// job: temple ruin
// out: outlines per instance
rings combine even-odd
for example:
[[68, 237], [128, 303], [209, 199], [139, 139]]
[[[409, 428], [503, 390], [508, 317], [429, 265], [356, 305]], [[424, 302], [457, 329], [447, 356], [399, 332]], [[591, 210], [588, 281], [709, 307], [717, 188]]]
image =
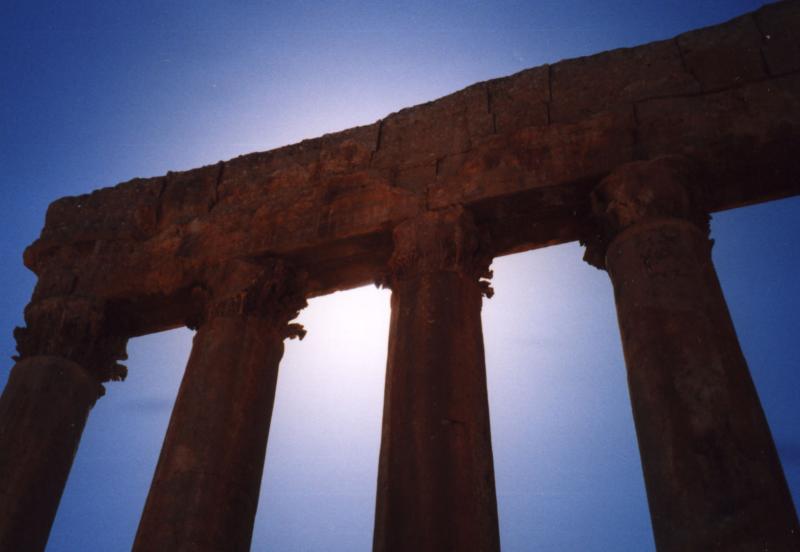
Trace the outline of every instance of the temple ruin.
[[303, 336], [303, 327], [291, 322], [311, 297], [376, 282], [393, 290], [374, 538], [374, 551], [498, 551], [499, 540], [481, 323], [482, 296], [491, 295], [489, 264], [497, 256], [579, 240], [586, 246], [586, 261], [608, 272], [613, 285], [655, 541], [659, 551], [800, 550], [800, 527], [780, 463], [712, 264], [708, 222], [710, 213], [800, 193], [800, 2], [786, 0], [722, 24], [653, 43], [555, 63], [474, 85], [438, 100], [394, 113], [376, 123], [192, 170], [132, 181], [51, 203], [41, 235], [25, 252], [24, 262], [39, 278], [22, 327], [15, 331], [19, 354], [0, 402], [0, 551], [43, 551], [88, 413], [103, 394], [102, 382], [124, 379], [125, 344], [129, 338], [185, 325], [198, 329], [133, 548], [137, 552], [249, 550], [284, 338]]

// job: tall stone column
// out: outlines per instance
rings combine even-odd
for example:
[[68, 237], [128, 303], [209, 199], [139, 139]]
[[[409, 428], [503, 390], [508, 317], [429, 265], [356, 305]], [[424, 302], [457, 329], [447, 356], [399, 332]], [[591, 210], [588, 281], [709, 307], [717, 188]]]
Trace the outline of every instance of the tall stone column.
[[19, 353], [0, 401], [0, 550], [27, 552], [44, 550], [88, 415], [95, 402], [104, 392], [101, 382], [125, 378], [125, 368], [115, 362], [125, 357], [125, 338], [110, 334], [103, 305], [87, 297], [63, 296], [39, 300], [29, 305], [25, 310], [26, 328], [16, 328], [15, 335]]
[[480, 278], [487, 275], [490, 259], [480, 258], [478, 234], [468, 214], [459, 209], [428, 213], [398, 226], [394, 231], [394, 250], [386, 283], [392, 290], [391, 317], [373, 550], [381, 552], [497, 551], [499, 541], [481, 318], [482, 295], [492, 291]]
[[287, 323], [306, 305], [301, 278], [282, 261], [270, 261], [265, 265], [232, 261], [208, 275], [206, 308], [193, 342], [193, 347], [178, 394], [133, 548], [137, 551], [249, 551], [259, 493], [280, 360], [284, 352], [283, 340], [287, 337], [302, 337], [305, 333], [300, 325]]
[[587, 247], [587, 260], [607, 270], [613, 284], [635, 422], [655, 538], [658, 551], [800, 550], [800, 535], [797, 518], [771, 435], [737, 338], [712, 262], [706, 215], [696, 212], [697, 187], [689, 161], [678, 157], [667, 157], [624, 165], [601, 182], [593, 196], [593, 209], [603, 230]]

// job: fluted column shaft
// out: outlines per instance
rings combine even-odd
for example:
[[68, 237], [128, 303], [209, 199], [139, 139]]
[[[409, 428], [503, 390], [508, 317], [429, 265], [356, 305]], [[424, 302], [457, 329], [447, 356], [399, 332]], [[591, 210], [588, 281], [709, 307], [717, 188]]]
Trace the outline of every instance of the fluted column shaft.
[[467, 214], [458, 209], [426, 215], [403, 224], [394, 231], [395, 248], [387, 284], [392, 288], [392, 306], [379, 470], [374, 545], [375, 551], [499, 551], [499, 541], [481, 318], [482, 293], [489, 291], [488, 284], [479, 281], [489, 263], [479, 258], [477, 232]]
[[15, 330], [19, 355], [0, 400], [0, 551], [31, 552], [44, 550], [89, 412], [104, 391], [101, 382], [125, 377], [125, 369], [115, 361], [124, 357], [125, 339], [108, 334], [104, 306], [86, 297], [64, 296], [39, 300], [28, 306], [25, 313], [27, 327]]
[[249, 551], [258, 500], [278, 372], [285, 337], [303, 334], [299, 326], [286, 324], [305, 304], [296, 275], [282, 263], [275, 262], [266, 267], [233, 262], [214, 283], [208, 299], [209, 305], [195, 337], [192, 350], [178, 394], [133, 549], [139, 551]]
[[[703, 214], [696, 211], [691, 167], [685, 159], [668, 157], [624, 166], [603, 181], [594, 193], [594, 208], [605, 231], [604, 264], [613, 284], [634, 416], [656, 544], [659, 551], [800, 550], [800, 534], [792, 502], [766, 420], [744, 358], [711, 259], [711, 244]], [[600, 257], [590, 248], [586, 255]]]

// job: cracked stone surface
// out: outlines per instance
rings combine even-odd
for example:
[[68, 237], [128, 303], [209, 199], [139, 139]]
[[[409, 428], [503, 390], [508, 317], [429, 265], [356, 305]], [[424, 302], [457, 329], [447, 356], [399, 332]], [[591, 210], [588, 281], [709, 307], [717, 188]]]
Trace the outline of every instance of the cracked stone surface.
[[703, 167], [709, 211], [800, 193], [800, 158], [795, 154], [800, 135], [800, 14], [797, 2], [780, 2], [716, 26], [685, 33], [673, 39], [555, 63], [475, 85], [435, 101], [399, 111], [371, 125], [346, 130], [266, 152], [253, 153], [197, 169], [128, 182], [80, 196], [59, 199], [50, 206], [41, 236], [26, 252], [25, 262], [40, 278], [33, 301], [67, 293], [80, 293], [112, 301], [132, 333], [139, 334], [176, 326], [191, 313], [187, 292], [205, 265], [231, 258], [279, 254], [307, 270], [313, 296], [372, 282], [391, 253], [391, 227], [424, 211], [460, 205], [473, 212], [477, 224], [490, 232], [496, 255], [579, 239], [592, 185], [622, 163], [667, 154], [689, 155]]

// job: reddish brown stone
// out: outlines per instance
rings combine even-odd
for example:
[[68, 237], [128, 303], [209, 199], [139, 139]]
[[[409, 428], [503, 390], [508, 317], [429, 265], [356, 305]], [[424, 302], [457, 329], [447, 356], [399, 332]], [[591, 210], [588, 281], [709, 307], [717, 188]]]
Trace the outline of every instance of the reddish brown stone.
[[383, 552], [412, 550], [436, 552], [447, 550], [492, 552], [499, 550], [499, 540], [480, 311], [482, 294], [489, 289], [478, 280], [486, 271], [486, 259], [481, 258], [479, 238], [468, 217], [459, 210], [449, 210], [404, 223], [395, 230], [395, 248], [388, 283], [392, 289], [392, 305], [374, 540], [374, 550]]
[[127, 370], [115, 361], [125, 358], [125, 338], [113, 333], [115, 326], [102, 303], [85, 297], [68, 296], [50, 298], [30, 304], [25, 311], [26, 327], [14, 330], [19, 356], [0, 399], [0, 550], [35, 552], [43, 550], [90, 410], [104, 391], [101, 382], [124, 379]]
[[371, 164], [373, 155], [378, 147], [380, 136], [380, 122], [369, 125], [353, 128], [343, 131], [325, 135], [321, 139], [322, 143], [321, 147], [319, 171], [321, 175], [334, 174], [340, 174], [367, 169]]
[[769, 199], [783, 197], [797, 192], [792, 190], [800, 172], [800, 161], [792, 144], [800, 143], [800, 75], [789, 75], [714, 94], [647, 101], [637, 105], [639, 150], [648, 158], [674, 153], [685, 153], [703, 165], [704, 176], [703, 184], [708, 190], [708, 209], [714, 211]]
[[489, 109], [489, 95], [485, 84], [478, 84], [435, 101], [392, 114], [382, 121], [380, 137], [373, 161], [379, 167], [418, 165], [433, 162], [446, 155], [467, 151], [475, 142], [493, 132], [492, 118]]
[[0, 401], [0, 550], [35, 552], [44, 550], [55, 514], [90, 410], [102, 391], [101, 385], [82, 368], [73, 362], [55, 356], [34, 356], [19, 361], [12, 370]]
[[680, 35], [676, 38], [687, 70], [700, 82], [704, 90], [709, 91], [738, 85], [766, 77], [765, 67], [761, 53], [762, 36], [752, 15], [748, 14], [732, 20], [724, 24], [693, 31]]
[[424, 198], [431, 187], [436, 180], [439, 167], [439, 159], [437, 161], [417, 166], [405, 167], [397, 170], [392, 179], [393, 184], [398, 187], [407, 190]]
[[690, 221], [698, 215], [693, 213], [691, 169], [675, 159], [663, 159], [625, 165], [604, 180], [595, 192], [595, 211], [612, 238], [605, 254], [605, 266], [613, 284], [635, 422], [656, 544], [659, 551], [752, 550], [800, 550], [800, 527], [776, 451], [732, 323], [711, 260], [711, 244], [702, 225]]
[[497, 79], [488, 82], [489, 92], [489, 108], [493, 118], [493, 132], [498, 133], [505, 133], [532, 126], [544, 126], [549, 124], [549, 114], [548, 103], [550, 99], [550, 66], [546, 65], [523, 71], [505, 78]]
[[283, 339], [294, 331], [287, 323], [305, 303], [292, 274], [281, 262], [265, 267], [239, 263], [222, 269], [212, 284], [211, 305], [206, 309], [193, 343], [193, 348], [176, 401], [156, 471], [133, 548], [138, 551], [166, 550], [189, 551], [249, 550], [265, 456], [279, 363], [283, 353]]
[[161, 192], [158, 215], [159, 228], [180, 227], [185, 227], [198, 219], [206, 216], [218, 200], [218, 187], [224, 164], [216, 164], [189, 171], [168, 174], [165, 178]]
[[41, 239], [54, 244], [65, 244], [87, 241], [129, 239], [138, 240], [151, 236], [156, 230], [160, 195], [164, 184], [165, 176], [147, 179], [134, 179], [112, 188], [103, 188], [81, 196], [60, 198], [49, 206]]
[[[28, 328], [18, 333], [20, 352], [27, 358], [49, 355], [79, 365], [98, 381], [122, 377], [117, 363], [128, 337], [180, 326], [202, 315], [196, 288], [221, 266], [280, 256], [309, 272], [307, 294], [316, 295], [369, 283], [383, 274], [392, 255], [395, 313], [387, 400], [425, 421], [416, 429], [390, 419], [385, 442], [413, 443], [423, 429], [436, 437], [417, 467], [396, 464], [391, 447], [384, 453], [382, 486], [375, 546], [385, 546], [430, 533], [443, 548], [496, 547], [496, 512], [489, 483], [472, 484], [492, 469], [487, 418], [484, 414], [477, 273], [449, 268], [401, 278], [392, 231], [435, 216], [434, 211], [470, 212], [486, 241], [480, 255], [492, 256], [585, 238], [604, 251], [609, 239], [590, 225], [591, 189], [619, 165], [666, 154], [685, 154], [702, 185], [694, 190], [708, 212], [800, 193], [800, 96], [797, 1], [767, 5], [756, 13], [670, 40], [533, 69], [475, 85], [435, 101], [395, 113], [376, 123], [164, 177], [136, 180], [51, 204], [41, 237], [25, 251], [25, 262], [40, 278], [26, 316]], [[206, 529], [196, 520], [180, 530], [218, 544], [216, 531], [231, 532], [234, 546], [245, 546], [249, 529], [222, 514], [240, 511], [238, 505], [208, 514], [212, 497], [252, 506], [256, 453], [246, 449], [247, 475], [224, 488], [209, 481], [210, 494], [194, 503], [198, 517], [218, 515]], [[274, 334], [255, 323], [211, 321], [199, 332], [197, 346], [224, 363], [233, 346], [216, 343], [241, 333], [250, 349], [266, 356], [272, 374], [280, 346]], [[177, 507], [163, 489], [191, 488], [171, 445], [166, 448], [154, 508], [175, 519]], [[682, 346], [673, 325], [687, 322], [667, 309], [664, 320], [643, 325], [643, 333], [663, 331], [670, 356]], [[413, 467], [436, 491], [419, 505], [425, 517], [408, 509], [421, 495], [395, 483], [408, 480]], [[675, 258], [695, 259], [701, 245], [674, 223], [655, 233], [675, 233], [682, 241]], [[756, 410], [734, 355], [726, 372], [751, 413]], [[461, 395], [445, 395], [445, 383], [457, 383], [455, 362], [469, 375], [459, 389], [477, 401], [475, 412], [462, 413], [468, 401]], [[194, 405], [208, 398], [202, 389], [179, 400], [176, 420], [188, 419]], [[161, 544], [175, 538], [151, 514], [145, 525]], [[190, 370], [211, 382], [222, 376], [195, 356]], [[427, 311], [453, 323], [451, 330], [436, 326], [426, 342]], [[461, 255], [465, 250], [438, 244], [417, 258], [425, 260], [443, 253]], [[244, 437], [227, 435], [210, 419], [209, 432], [237, 448]], [[210, 448], [191, 453], [211, 459], [198, 473], [212, 473], [220, 460]], [[180, 422], [167, 442], [196, 444]], [[719, 511], [701, 506], [698, 515], [713, 531]], [[246, 391], [228, 381], [218, 383], [228, 399]], [[715, 328], [726, 325], [719, 301], [711, 309]], [[269, 404], [271, 395], [260, 386], [252, 404]], [[56, 317], [51, 305], [78, 304], [85, 304]], [[426, 391], [407, 405], [397, 402], [417, 387]], [[630, 251], [619, 258], [635, 258], [643, 246], [631, 237]], [[716, 298], [709, 271], [701, 267], [702, 282]], [[63, 470], [66, 447], [54, 457], [54, 471]], [[255, 370], [254, 360], [231, 360], [241, 370]], [[450, 537], [429, 524], [431, 518], [453, 530]], [[241, 426], [257, 443], [264, 436], [252, 426]], [[733, 485], [737, 505], [747, 500], [740, 487]], [[15, 386], [1, 400], [17, 405]], [[703, 364], [711, 353], [689, 348]], [[219, 416], [235, 424], [237, 413], [228, 410]], [[765, 442], [759, 425], [751, 435], [762, 446]], [[760, 469], [756, 462], [743, 471], [745, 479]], [[693, 478], [676, 479], [676, 486], [696, 484]], [[714, 450], [737, 457], [727, 444]], [[37, 543], [46, 528], [36, 520]], [[469, 421], [435, 425], [439, 419]], [[727, 340], [725, 355], [736, 348]], [[459, 327], [463, 340], [450, 335]], [[82, 342], [81, 334], [99, 338]], [[720, 473], [730, 468], [723, 458]], [[757, 491], [753, 504], [763, 504]]]
[[700, 88], [697, 82], [683, 66], [680, 53], [674, 41], [666, 40], [632, 48], [619, 49], [587, 57], [563, 61], [552, 66], [550, 122], [555, 123], [581, 121], [599, 112], [646, 98], [671, 96], [698, 92]]
[[[670, 153], [688, 153], [705, 167], [705, 180], [721, 191], [710, 206], [714, 211], [800, 192], [797, 163], [798, 122], [796, 76], [770, 77], [757, 62], [762, 48], [771, 72], [792, 71], [797, 3], [779, 2], [748, 16], [670, 40], [524, 71], [513, 76], [479, 84], [436, 101], [390, 115], [380, 122], [262, 153], [249, 154], [217, 165], [146, 181], [134, 181], [86, 196], [62, 199], [52, 205], [41, 237], [25, 254], [26, 263], [41, 278], [39, 298], [74, 291], [102, 298], [127, 309], [121, 316], [144, 323], [135, 334], [181, 325], [184, 298], [205, 265], [225, 259], [278, 255], [302, 261], [311, 276], [312, 295], [372, 282], [391, 250], [385, 237], [392, 226], [427, 209], [460, 204], [482, 214], [481, 223], [491, 234], [502, 234], [498, 254], [580, 238], [582, 225], [574, 223], [575, 214], [587, 211], [588, 195], [572, 193], [608, 173], [618, 163]], [[535, 220], [536, 232], [521, 229], [515, 234], [502, 214], [507, 211], [562, 214]], [[165, 314], [139, 315], [159, 300]], [[538, 194], [540, 188], [567, 186], [565, 193]], [[572, 196], [570, 209], [559, 203]]]
[[608, 172], [615, 166], [634, 159], [635, 122], [632, 108], [623, 111], [606, 112], [574, 124], [556, 124], [545, 127], [529, 127], [508, 135], [499, 135], [467, 153], [447, 157], [440, 163], [439, 174], [435, 187], [430, 192], [429, 207], [434, 209], [452, 205], [469, 204], [478, 200], [517, 193], [545, 186], [568, 185], [586, 178], [596, 178]]

